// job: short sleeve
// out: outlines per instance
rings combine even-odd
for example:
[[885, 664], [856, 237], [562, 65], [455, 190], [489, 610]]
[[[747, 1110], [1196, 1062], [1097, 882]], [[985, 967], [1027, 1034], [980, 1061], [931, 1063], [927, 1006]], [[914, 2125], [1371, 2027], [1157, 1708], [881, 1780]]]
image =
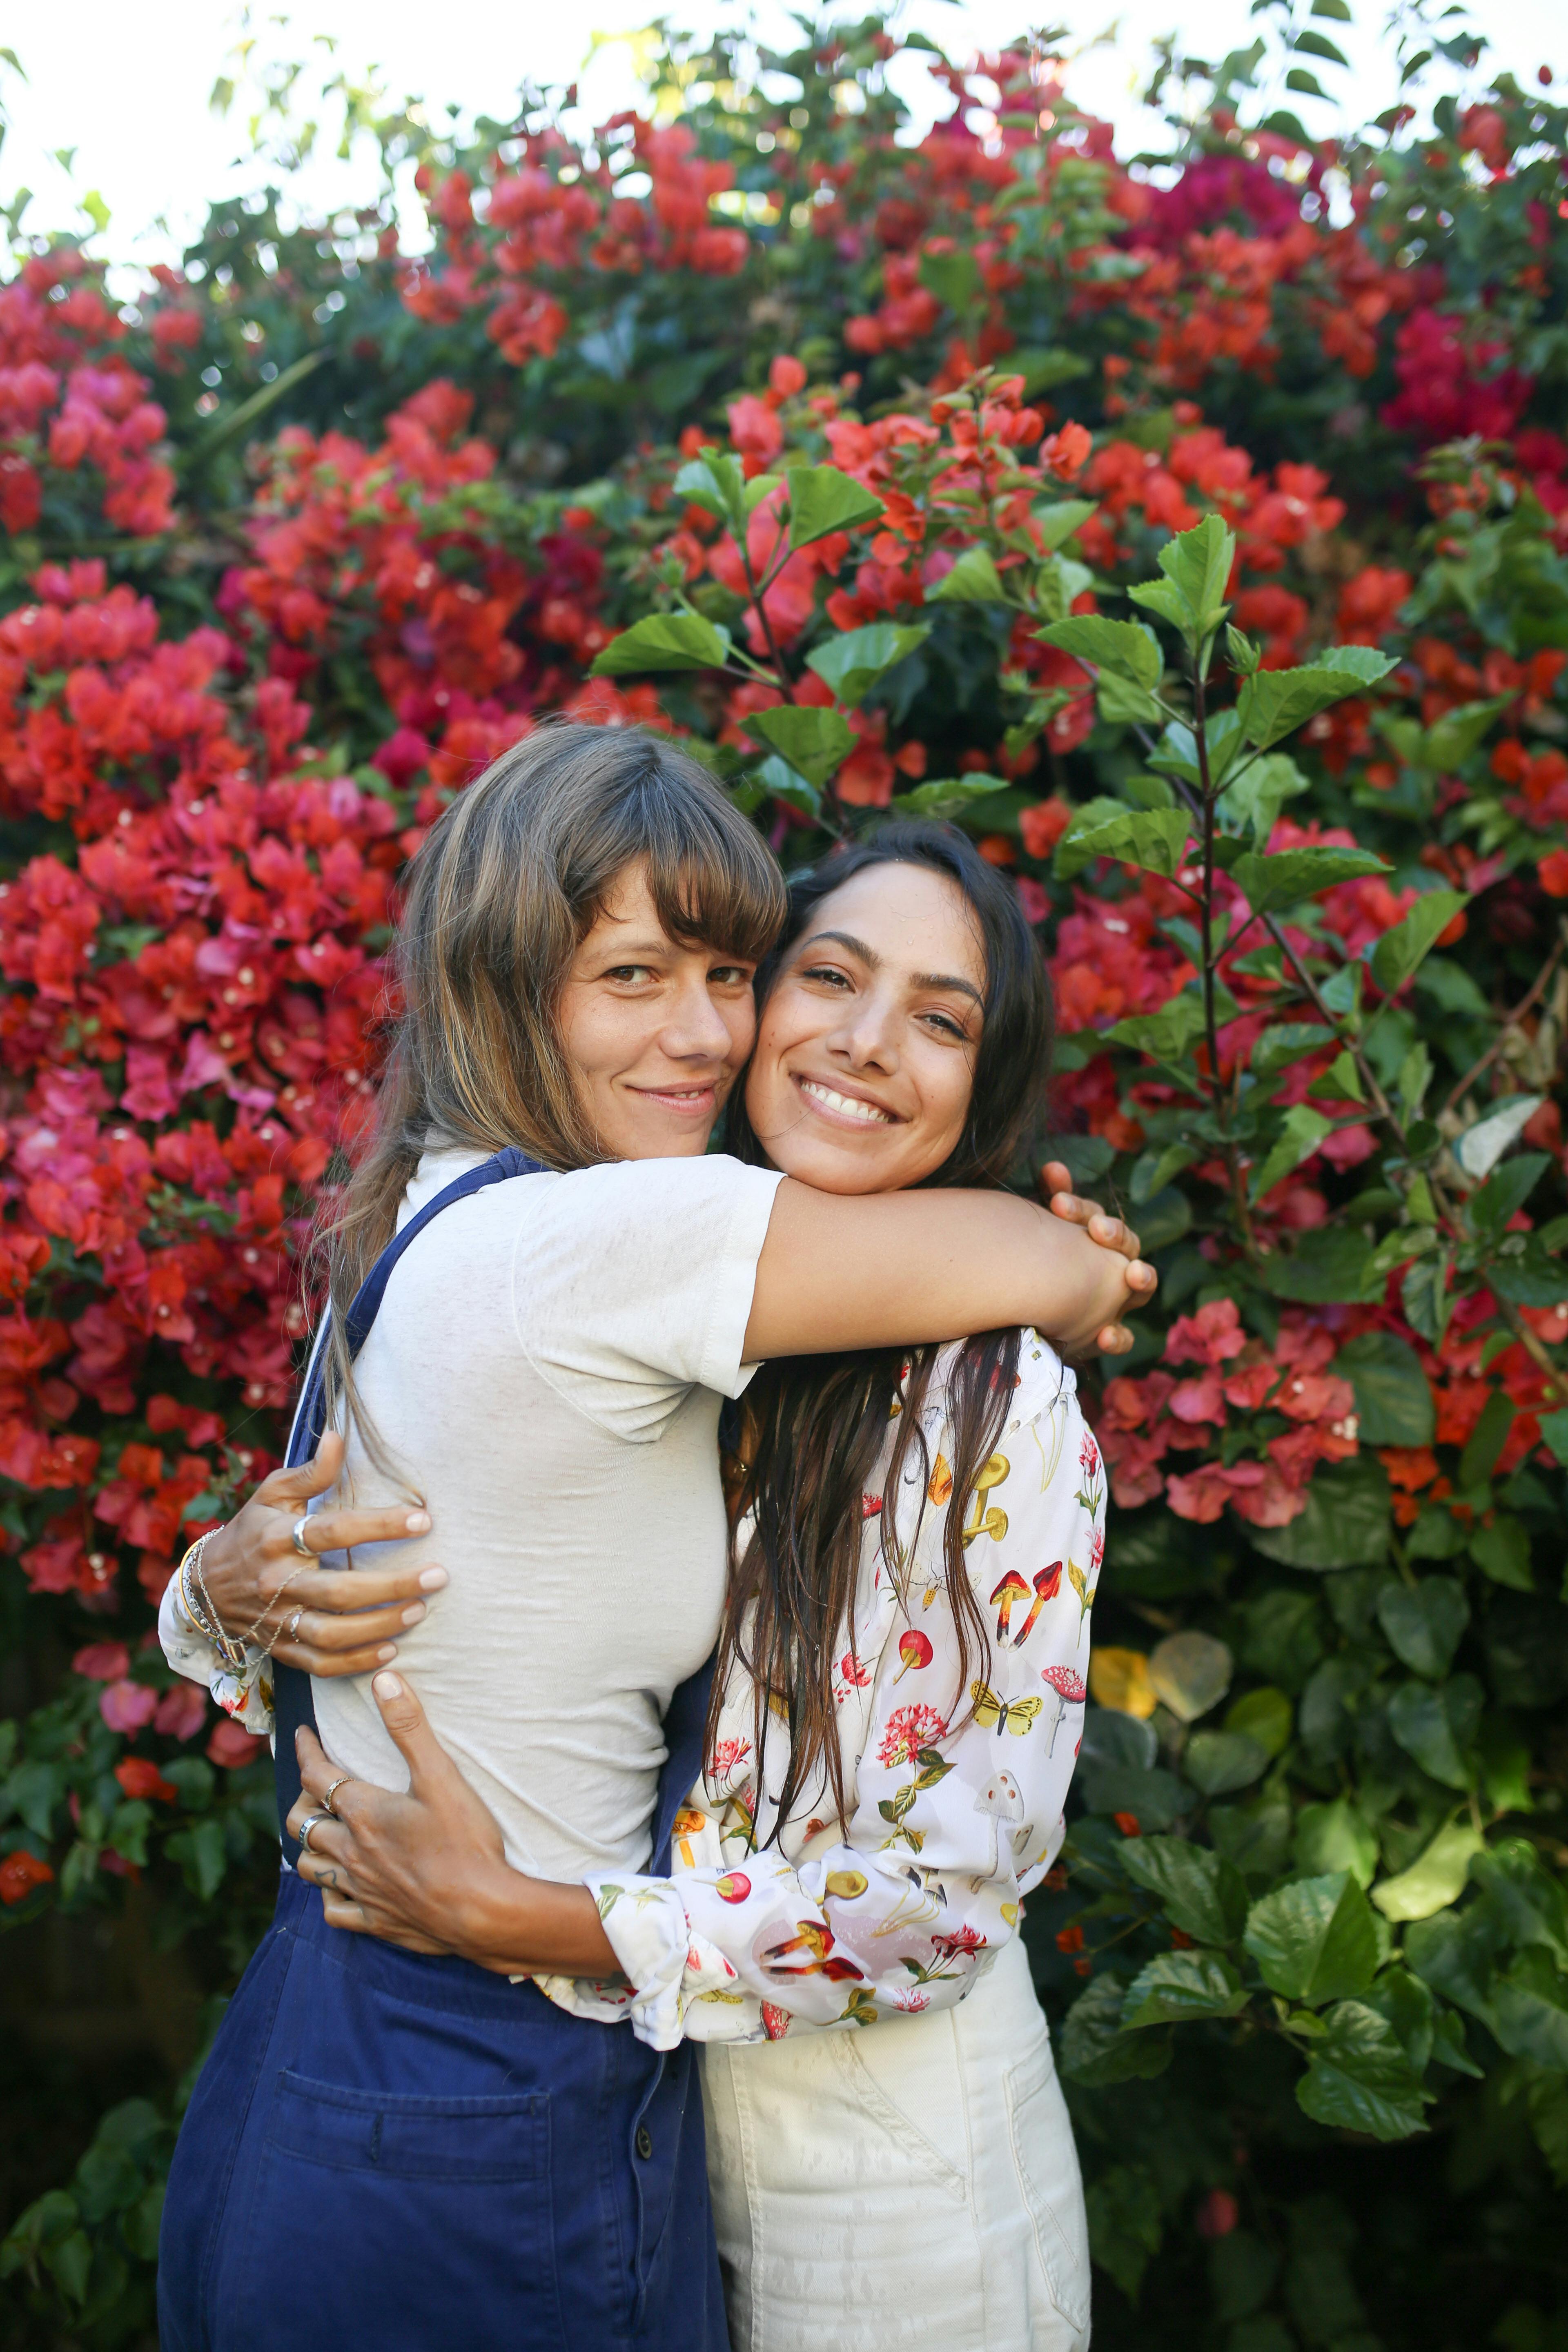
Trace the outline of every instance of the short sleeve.
[[721, 1155], [618, 1163], [571, 1172], [537, 1188], [520, 1225], [512, 1264], [513, 1308], [522, 1349], [543, 1378], [588, 1415], [633, 1441], [656, 1438], [691, 1390], [700, 1387], [731, 1398], [741, 1394], [755, 1368], [742, 1361], [759, 1261], [781, 1176]]

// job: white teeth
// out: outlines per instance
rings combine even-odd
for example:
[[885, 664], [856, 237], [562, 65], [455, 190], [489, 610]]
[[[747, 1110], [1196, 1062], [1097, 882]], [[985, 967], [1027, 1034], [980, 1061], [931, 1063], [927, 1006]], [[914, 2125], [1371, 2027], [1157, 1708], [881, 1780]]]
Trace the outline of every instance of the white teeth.
[[868, 1123], [891, 1123], [890, 1115], [869, 1103], [846, 1097], [818, 1083], [804, 1079], [799, 1082], [803, 1090], [822, 1105], [842, 1115], [855, 1118]]

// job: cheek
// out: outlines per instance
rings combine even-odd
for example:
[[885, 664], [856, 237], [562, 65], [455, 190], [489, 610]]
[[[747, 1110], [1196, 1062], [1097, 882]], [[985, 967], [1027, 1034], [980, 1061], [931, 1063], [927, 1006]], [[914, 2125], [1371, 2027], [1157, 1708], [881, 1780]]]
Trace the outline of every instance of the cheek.
[[973, 1089], [969, 1066], [955, 1054], [946, 1055], [919, 1074], [920, 1114], [913, 1131], [908, 1131], [908, 1149], [920, 1160], [921, 1175], [931, 1172], [949, 1158], [961, 1139], [971, 1103]]

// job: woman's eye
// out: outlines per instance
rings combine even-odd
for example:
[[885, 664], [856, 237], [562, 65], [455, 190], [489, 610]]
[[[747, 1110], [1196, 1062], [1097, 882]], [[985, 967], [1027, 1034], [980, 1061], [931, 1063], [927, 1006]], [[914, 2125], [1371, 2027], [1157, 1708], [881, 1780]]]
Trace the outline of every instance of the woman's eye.
[[712, 984], [724, 986], [749, 985], [752, 977], [752, 971], [746, 967], [732, 965], [714, 969], [710, 974], [710, 980]]
[[646, 982], [655, 977], [651, 967], [635, 964], [612, 968], [605, 976], [613, 981], [631, 984]]
[[850, 984], [846, 975], [833, 968], [822, 967], [809, 967], [803, 970], [801, 975], [803, 979], [823, 983], [838, 988], [846, 988]]
[[942, 1034], [963, 1044], [970, 1043], [968, 1034], [961, 1023], [949, 1014], [934, 1013], [927, 1016], [931, 1025]]

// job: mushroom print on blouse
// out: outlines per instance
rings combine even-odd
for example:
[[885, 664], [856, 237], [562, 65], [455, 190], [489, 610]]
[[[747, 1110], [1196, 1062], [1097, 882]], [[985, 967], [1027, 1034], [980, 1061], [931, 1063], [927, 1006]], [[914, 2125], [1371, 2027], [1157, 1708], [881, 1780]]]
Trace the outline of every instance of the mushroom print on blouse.
[[[857, 2026], [959, 2000], [1018, 1926], [1024, 1899], [1053, 1864], [1064, 1836], [1063, 1809], [1081, 1737], [1093, 1596], [1103, 1557], [1106, 1481], [1098, 1448], [1080, 1414], [1074, 1376], [1033, 1331], [1024, 1332], [1012, 1409], [970, 1495], [954, 1494], [944, 1379], [956, 1350], [943, 1353], [921, 1412], [922, 1445], [910, 1448], [893, 1514], [896, 1545], [884, 1549], [881, 1493], [891, 1472], [892, 1427], [864, 1507], [861, 1564], [853, 1612], [836, 1642], [835, 1698], [849, 1822], [831, 1822], [826, 1775], [779, 1819], [788, 1754], [788, 1726], [771, 1714], [758, 1773], [752, 1683], [739, 1673], [728, 1686], [708, 1768], [679, 1816], [669, 1879], [608, 1874], [589, 1881], [630, 1989], [541, 1979], [550, 1997], [584, 2015], [629, 2015], [640, 2038], [666, 2049], [680, 2039], [755, 2041], [807, 2030]], [[963, 1673], [942, 1545], [948, 1515], [961, 1509], [965, 1566], [987, 1638]]]

